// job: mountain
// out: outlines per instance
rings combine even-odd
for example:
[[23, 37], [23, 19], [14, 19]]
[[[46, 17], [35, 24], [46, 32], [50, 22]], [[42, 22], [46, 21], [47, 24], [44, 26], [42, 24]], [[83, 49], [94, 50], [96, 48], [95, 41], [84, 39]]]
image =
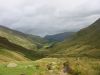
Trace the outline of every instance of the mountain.
[[17, 31], [11, 29], [3, 26], [0, 26], [0, 36], [5, 38], [9, 40], [11, 42], [17, 45], [19, 45], [23, 47], [28, 49], [35, 50], [39, 47], [41, 47], [46, 41], [42, 38], [38, 36], [27, 34]]
[[48, 35], [43, 38], [47, 40], [50, 42], [55, 42], [53, 41], [58, 42], [64, 41], [64, 39], [68, 39], [76, 32], [63, 32], [65, 33], [61, 33], [53, 35]]
[[55, 53], [50, 55], [52, 56], [59, 56], [57, 57], [66, 56], [64, 57], [68, 56], [75, 57], [79, 56], [77, 57], [81, 56], [80, 57], [84, 56], [91, 57], [100, 58], [100, 19], [98, 19], [98, 20], [89, 26], [90, 27], [84, 28], [82, 29], [73, 36], [72, 40], [66, 41], [68, 40], [64, 40], [63, 42], [57, 44], [49, 50], [53, 52], [51, 53]]

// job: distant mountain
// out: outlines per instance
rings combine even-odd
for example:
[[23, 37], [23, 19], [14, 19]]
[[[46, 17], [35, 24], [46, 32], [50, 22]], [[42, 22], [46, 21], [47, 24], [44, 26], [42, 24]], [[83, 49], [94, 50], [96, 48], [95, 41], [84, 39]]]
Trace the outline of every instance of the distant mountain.
[[53, 35], [48, 35], [43, 38], [47, 40], [50, 42], [55, 42], [53, 41], [58, 42], [64, 41], [64, 39], [68, 39], [76, 32], [63, 32], [65, 33], [61, 33]]
[[9, 40], [11, 42], [17, 45], [19, 45], [25, 48], [33, 50], [37, 49], [37, 48], [42, 46], [46, 41], [42, 38], [38, 36], [26, 34], [18, 31], [13, 30], [9, 28], [2, 26], [0, 26], [0, 36], [5, 38]]
[[98, 20], [89, 26], [89, 27], [82, 29], [74, 35], [73, 39], [69, 41], [64, 40], [63, 42], [56, 44], [53, 48], [49, 49], [55, 54], [50, 54], [52, 55], [61, 57], [62, 56], [75, 56], [73, 57], [78, 56], [84, 56], [91, 57], [100, 58], [100, 19], [98, 19]]

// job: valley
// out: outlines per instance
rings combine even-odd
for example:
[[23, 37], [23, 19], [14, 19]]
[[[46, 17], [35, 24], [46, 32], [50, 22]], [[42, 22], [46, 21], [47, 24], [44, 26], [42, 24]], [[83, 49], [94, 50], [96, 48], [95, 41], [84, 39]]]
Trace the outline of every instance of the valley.
[[[99, 19], [94, 22], [94, 23], [87, 27], [80, 30], [81, 31], [75, 32], [66, 32], [54, 35], [44, 37], [44, 38], [39, 36], [28, 34], [23, 33], [6, 27], [0, 26], [0, 75], [22, 75], [20, 74], [29, 75], [49, 75], [49, 73], [46, 66], [50, 63], [52, 62], [57, 63], [54, 65], [58, 66], [54, 69], [54, 75], [59, 75], [62, 69], [63, 63], [67, 61], [69, 62], [69, 64], [73, 71], [73, 73], [69, 75], [100, 75], [100, 36], [100, 19]], [[18, 66], [12, 67], [7, 67], [8, 63], [9, 65], [10, 63], [14, 63]], [[37, 66], [38, 64], [38, 68]]]

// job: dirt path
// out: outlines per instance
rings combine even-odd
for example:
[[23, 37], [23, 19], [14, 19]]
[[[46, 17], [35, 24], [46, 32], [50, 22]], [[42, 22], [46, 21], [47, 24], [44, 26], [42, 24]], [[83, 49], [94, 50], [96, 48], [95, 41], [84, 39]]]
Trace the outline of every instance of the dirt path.
[[55, 73], [55, 72], [51, 70], [52, 71], [49, 71], [45, 74], [48, 75], [69, 75], [69, 74], [62, 72], [64, 71], [59, 71], [59, 73]]
[[63, 72], [62, 70], [60, 73], [60, 75], [68, 75], [68, 74]]

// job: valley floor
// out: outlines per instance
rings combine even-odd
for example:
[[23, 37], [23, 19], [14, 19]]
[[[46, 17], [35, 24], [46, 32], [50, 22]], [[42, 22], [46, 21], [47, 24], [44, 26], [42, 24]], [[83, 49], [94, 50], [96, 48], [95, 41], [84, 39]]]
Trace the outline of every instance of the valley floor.
[[54, 66], [56, 66], [53, 70], [53, 74], [51, 75], [59, 75], [63, 74], [61, 72], [63, 66], [62, 64], [67, 61], [68, 61], [70, 66], [75, 73], [76, 74], [68, 74], [71, 75], [100, 75], [100, 59], [88, 58], [76, 58], [78, 59], [74, 58], [65, 58], [67, 59], [63, 58], [58, 58], [60, 59], [56, 58], [44, 58], [36, 61], [32, 61], [18, 62], [0, 63], [0, 75], [22, 75], [20, 74], [25, 75], [50, 75], [50, 73], [47, 69], [47, 64], [52, 63], [54, 63]]

